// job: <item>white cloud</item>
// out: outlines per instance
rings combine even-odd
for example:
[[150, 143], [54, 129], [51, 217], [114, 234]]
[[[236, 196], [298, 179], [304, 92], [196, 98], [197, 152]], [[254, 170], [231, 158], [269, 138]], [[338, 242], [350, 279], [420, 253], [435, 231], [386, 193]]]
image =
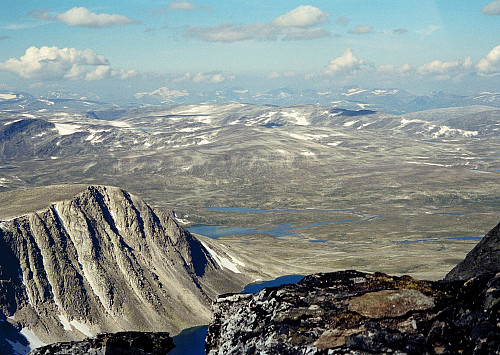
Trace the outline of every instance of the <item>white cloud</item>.
[[171, 1], [170, 4], [165, 7], [166, 9], [179, 10], [186, 11], [190, 11], [202, 8], [201, 6], [198, 6], [188, 1]]
[[497, 1], [492, 1], [492, 2], [484, 6], [481, 11], [483, 14], [490, 15], [500, 15], [500, 0], [495, 0]]
[[84, 7], [74, 7], [63, 13], [59, 13], [54, 16], [50, 16], [47, 12], [33, 12], [34, 16], [40, 19], [61, 22], [69, 26], [76, 26], [94, 28], [100, 28], [136, 24], [140, 22], [119, 14], [97, 14]]
[[179, 77], [176, 77], [170, 80], [175, 83], [176, 83], [188, 81], [191, 77], [191, 74], [189, 73], [187, 73]]
[[72, 79], [98, 80], [106, 78], [115, 77], [123, 79], [136, 75], [138, 71], [132, 70], [126, 71], [122, 69], [113, 69], [110, 65], [109, 61], [102, 55], [96, 53], [90, 49], [80, 50], [73, 48], [43, 47], [39, 48], [32, 46], [26, 50], [25, 54], [18, 59], [12, 58], [0, 64], [0, 70], [12, 72], [26, 79], [51, 80]]
[[267, 24], [259, 23], [249, 25], [242, 25], [222, 24], [209, 28], [189, 27], [185, 35], [189, 38], [199, 38], [211, 42], [231, 42], [254, 39], [259, 40], [275, 40], [277, 37], [277, 33], [276, 28]]
[[168, 5], [159, 10], [159, 12], [162, 12], [166, 10], [173, 10], [188, 11], [201, 10], [203, 9], [210, 10], [210, 6], [201, 6], [194, 4], [190, 1], [171, 1]]
[[384, 73], [393, 74], [404, 74], [408, 73], [411, 69], [411, 66], [407, 63], [401, 66], [396, 66], [391, 64], [382, 66], [377, 67], [377, 71]]
[[191, 80], [195, 83], [207, 82], [212, 83], [220, 83], [225, 81], [226, 79], [223, 75], [219, 73], [211, 74], [201, 73], [197, 73]]
[[491, 50], [486, 57], [480, 60], [477, 66], [478, 74], [482, 76], [491, 76], [500, 75], [500, 44]]
[[421, 35], [425, 36], [429, 36], [436, 31], [440, 29], [440, 27], [433, 25], [429, 25], [425, 28], [420, 30], [416, 30], [415, 32]]
[[280, 78], [281, 76], [281, 74], [275, 71], [274, 71], [267, 75], [268, 80], [269, 79], [273, 79]]
[[290, 71], [281, 73], [274, 71], [270, 73], [267, 76], [268, 79], [272, 79], [283, 78], [281, 77], [287, 78], [296, 77], [296, 73]]
[[438, 60], [434, 60], [434, 61], [427, 63], [423, 65], [418, 68], [419, 73], [426, 75], [427, 74], [443, 74], [448, 72], [453, 69], [455, 69], [461, 66], [463, 64], [459, 61], [445, 62]]
[[326, 22], [329, 18], [331, 14], [324, 12], [320, 9], [316, 7], [308, 5], [300, 5], [300, 6], [291, 11], [276, 18], [272, 21], [272, 25], [280, 27], [309, 27], [317, 25]]
[[283, 40], [287, 41], [288, 40], [309, 40], [313, 39], [322, 38], [329, 36], [329, 32], [321, 28], [311, 28], [291, 27], [281, 29], [280, 35], [284, 35]]
[[348, 31], [348, 33], [353, 34], [365, 34], [370, 33], [373, 29], [371, 26], [367, 25], [358, 25], [353, 28], [353, 29]]
[[462, 64], [463, 67], [466, 68], [470, 68], [474, 66], [474, 65], [471, 58], [469, 57], [467, 57]]
[[338, 73], [346, 73], [354, 71], [360, 68], [364, 63], [363, 59], [358, 59], [353, 53], [351, 48], [347, 48], [343, 55], [330, 61], [329, 65], [324, 69], [324, 73], [328, 75], [334, 75]]
[[205, 28], [195, 27], [189, 27], [186, 31], [186, 37], [191, 38], [197, 38], [211, 42], [232, 42], [248, 40], [268, 40], [273, 41], [279, 38], [283, 40], [310, 40], [330, 36], [330, 32], [324, 29], [317, 27], [312, 27], [327, 21], [330, 15], [315, 7], [302, 5], [283, 15], [276, 18], [270, 23], [258, 23], [243, 25], [237, 25], [225, 23], [212, 27]]

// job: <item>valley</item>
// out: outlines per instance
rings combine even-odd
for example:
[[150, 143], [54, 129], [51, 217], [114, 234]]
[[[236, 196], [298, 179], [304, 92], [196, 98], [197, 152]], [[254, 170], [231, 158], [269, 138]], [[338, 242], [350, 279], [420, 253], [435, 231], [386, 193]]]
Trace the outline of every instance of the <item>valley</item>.
[[[72, 286], [91, 300], [88, 311], [83, 318], [66, 298], [53, 278], [51, 288], [27, 271], [39, 260], [27, 258], [21, 275], [28, 288], [38, 284], [29, 298], [39, 294], [39, 300], [22, 299], [25, 308], [29, 302], [39, 314], [53, 309], [68, 320], [89, 324], [92, 333], [125, 329], [166, 330], [175, 335], [183, 329], [209, 322], [209, 301], [219, 293], [241, 291], [246, 284], [292, 274], [306, 274], [352, 269], [438, 280], [448, 273], [477, 243], [492, 225], [498, 224], [500, 163], [500, 108], [477, 105], [398, 114], [314, 105], [273, 106], [236, 103], [131, 107], [94, 106], [90, 111], [66, 101], [64, 107], [27, 109], [16, 104], [4, 105], [0, 113], [0, 224], [6, 239], [22, 236], [29, 245], [48, 243], [40, 222], [66, 244], [75, 246], [76, 254], [85, 256], [84, 261], [54, 257], [81, 274], [83, 287]], [[148, 272], [158, 266], [142, 256], [143, 248], [157, 249], [156, 231], [169, 227], [168, 235], [185, 236], [189, 242], [151, 253], [159, 264], [172, 252], [179, 259], [175, 271]], [[96, 221], [99, 231], [110, 238], [97, 239], [103, 258], [95, 262], [79, 243], [82, 225], [71, 224], [83, 215]], [[53, 316], [48, 324], [58, 331], [47, 335], [33, 317], [25, 314], [20, 319], [46, 341], [82, 338], [80, 333]], [[102, 291], [93, 297], [92, 287], [102, 287], [104, 278], [135, 287], [135, 300], [149, 300], [140, 307]], [[123, 231], [144, 216], [153, 221], [148, 232], [139, 227], [125, 237]], [[159, 328], [137, 314], [147, 314], [168, 322]], [[75, 206], [79, 209], [66, 208], [66, 216], [55, 218], [54, 206]], [[196, 269], [196, 257], [204, 255], [205, 274]], [[13, 252], [35, 255], [40, 251], [15, 247]], [[196, 238], [178, 231], [173, 222], [192, 231]], [[138, 266], [138, 279], [129, 280], [125, 275]], [[97, 281], [86, 275], [90, 269], [101, 270]], [[153, 301], [157, 298], [174, 310], [171, 314]], [[109, 251], [124, 247], [117, 261]], [[102, 267], [106, 264], [114, 265], [109, 276]], [[188, 302], [180, 301], [182, 292], [189, 292]], [[54, 295], [48, 303], [42, 302], [43, 294]], [[150, 285], [141, 291], [136, 285], [145, 282]], [[177, 312], [188, 307], [189, 317]], [[42, 265], [52, 258], [43, 253]], [[172, 287], [166, 294], [162, 286], [169, 283]], [[98, 316], [103, 305], [108, 315]], [[57, 275], [57, 262], [54, 269], [47, 275]], [[147, 204], [156, 210], [152, 218]], [[79, 198], [93, 202], [87, 207]], [[101, 209], [106, 217], [97, 217]], [[23, 287], [17, 283], [14, 293]], [[135, 196], [128, 202], [128, 192]]]
[[[20, 108], [3, 111], [0, 125], [2, 133], [0, 180], [4, 192], [41, 186], [64, 184], [97, 184], [119, 186], [134, 193], [162, 210], [174, 210], [178, 217], [191, 223], [255, 229], [252, 234], [223, 236], [216, 241], [265, 264], [271, 255], [279, 261], [263, 277], [275, 277], [287, 272], [353, 268], [410, 274], [414, 276], [438, 279], [469, 251], [476, 241], [467, 237], [483, 235], [484, 227], [494, 224], [498, 218], [500, 162], [499, 144], [500, 110], [490, 106], [474, 106], [417, 112], [400, 116], [384, 113], [344, 110], [313, 105], [282, 107], [230, 103], [195, 105], [105, 109], [91, 112], [78, 109], [24, 111]], [[277, 238], [265, 232], [281, 225], [290, 225], [292, 234]], [[265, 213], [244, 213], [227, 210], [214, 210], [206, 207], [229, 207], [270, 210]], [[332, 249], [339, 254], [333, 259], [329, 253]], [[417, 255], [427, 255], [429, 261], [424, 261]]]

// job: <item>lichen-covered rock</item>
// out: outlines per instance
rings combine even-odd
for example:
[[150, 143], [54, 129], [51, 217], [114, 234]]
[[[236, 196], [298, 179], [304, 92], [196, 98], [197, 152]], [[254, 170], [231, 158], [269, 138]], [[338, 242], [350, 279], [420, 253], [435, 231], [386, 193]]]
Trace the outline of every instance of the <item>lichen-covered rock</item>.
[[161, 355], [168, 354], [175, 346], [172, 339], [168, 333], [164, 332], [157, 333], [137, 332], [120, 332], [116, 333], [108, 333], [100, 334], [95, 337], [87, 338], [82, 341], [76, 341], [51, 344], [34, 350], [29, 353], [31, 355], [75, 355], [88, 354], [103, 355], [107, 354], [120, 355]]
[[467, 281], [436, 282], [415, 280], [408, 276], [396, 277], [378, 273], [370, 274], [353, 271], [344, 271], [334, 273], [310, 275], [297, 284], [265, 289], [254, 295], [222, 295], [213, 305], [213, 317], [208, 330], [206, 349], [207, 354], [359, 354], [392, 352], [402, 354], [446, 353], [489, 354], [500, 353], [500, 304], [498, 300], [500, 293], [500, 275], [489, 274]]

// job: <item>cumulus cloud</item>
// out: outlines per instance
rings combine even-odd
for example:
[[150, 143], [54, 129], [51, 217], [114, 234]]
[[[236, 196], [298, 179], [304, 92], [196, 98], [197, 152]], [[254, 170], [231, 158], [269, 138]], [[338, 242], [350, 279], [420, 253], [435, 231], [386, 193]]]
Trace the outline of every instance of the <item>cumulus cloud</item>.
[[330, 15], [329, 13], [324, 12], [320, 9], [316, 7], [308, 5], [300, 5], [300, 6], [274, 19], [272, 22], [273, 25], [281, 27], [309, 27], [318, 25], [325, 22], [329, 19]]
[[215, 83], [215, 84], [224, 82], [226, 79], [226, 77], [219, 73], [199, 73], [194, 76], [193, 75], [192, 81], [195, 83], [207, 82], [210, 83]]
[[459, 67], [463, 64], [459, 61], [444, 62], [439, 60], [434, 60], [434, 61], [427, 63], [423, 65], [418, 68], [418, 72], [425, 75], [430, 74], [443, 74], [448, 72], [453, 69], [459, 68]]
[[191, 38], [197, 38], [211, 42], [231, 42], [249, 40], [276, 40], [280, 38], [283, 40], [308, 40], [326, 37], [330, 35], [330, 32], [321, 28], [316, 26], [327, 21], [330, 15], [316, 7], [302, 5], [283, 15], [276, 18], [270, 23], [258, 23], [243, 25], [238, 25], [225, 23], [212, 27], [205, 28], [195, 27], [188, 27], [186, 31], [186, 37]]
[[297, 75], [293, 72], [285, 72], [281, 73], [274, 71], [267, 75], [267, 78], [270, 79], [287, 78], [294, 77]]
[[119, 14], [97, 14], [84, 7], [74, 7], [65, 12], [56, 14], [55, 16], [52, 16], [47, 12], [38, 11], [32, 12], [32, 15], [40, 19], [61, 22], [69, 26], [76, 26], [94, 28], [100, 28], [136, 24], [140, 22]]
[[164, 8], [167, 9], [174, 10], [191, 11], [204, 8], [204, 7], [196, 5], [191, 2], [187, 1], [172, 1]]
[[91, 80], [99, 80], [107, 78], [116, 78], [125, 79], [137, 74], [137, 71], [133, 70], [113, 69], [107, 59], [102, 55], [96, 53], [90, 49], [80, 50], [73, 48], [44, 47], [38, 48], [33, 46], [27, 49], [24, 55], [17, 59], [11, 58], [4, 62], [0, 63], [0, 70], [11, 72], [16, 74], [25, 79], [52, 80], [60, 80], [65, 79], [74, 80], [78, 79]]
[[324, 69], [324, 74], [330, 75], [334, 75], [340, 73], [348, 73], [359, 69], [364, 63], [363, 59], [358, 59], [353, 53], [352, 48], [347, 48], [343, 55], [330, 61], [329, 65]]
[[361, 34], [365, 34], [370, 33], [373, 29], [371, 26], [367, 25], [358, 25], [353, 28], [353, 29], [348, 31], [348, 33], [352, 34], [356, 34], [360, 35]]
[[481, 11], [483, 14], [490, 15], [500, 15], [500, 0], [495, 0], [497, 1], [492, 1], [492, 2], [484, 6]]
[[500, 75], [500, 44], [491, 50], [486, 57], [480, 60], [477, 66], [478, 74], [482, 76], [493, 76]]
[[405, 65], [399, 66], [392, 65], [392, 64], [380, 66], [376, 70], [383, 73], [394, 74], [405, 74], [411, 71], [411, 67], [407, 62]]

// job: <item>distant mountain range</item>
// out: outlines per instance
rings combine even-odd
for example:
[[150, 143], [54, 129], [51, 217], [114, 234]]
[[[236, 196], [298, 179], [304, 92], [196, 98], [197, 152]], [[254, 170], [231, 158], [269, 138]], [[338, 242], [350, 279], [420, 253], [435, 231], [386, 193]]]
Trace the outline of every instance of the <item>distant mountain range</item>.
[[[162, 87], [152, 91], [136, 93], [126, 104], [120, 102], [120, 106], [170, 105], [235, 102], [243, 103], [277, 105], [316, 104], [353, 110], [365, 109], [394, 114], [401, 114], [418, 111], [442, 108], [476, 105], [485, 105], [495, 107], [500, 107], [500, 93], [483, 92], [468, 96], [448, 94], [441, 91], [418, 94], [410, 91], [393, 88], [389, 89], [365, 89], [357, 87], [350, 87], [323, 91], [313, 90], [298, 90], [287, 88], [283, 88], [262, 92], [245, 89], [225, 89], [199, 92], [182, 90], [173, 90], [166, 87]], [[84, 96], [69, 92], [53, 92], [43, 97], [35, 97], [28, 93], [0, 90], [0, 109], [42, 109], [46, 108], [57, 109], [102, 109], [115, 107], [118, 105], [102, 102], [97, 94], [89, 94]]]

